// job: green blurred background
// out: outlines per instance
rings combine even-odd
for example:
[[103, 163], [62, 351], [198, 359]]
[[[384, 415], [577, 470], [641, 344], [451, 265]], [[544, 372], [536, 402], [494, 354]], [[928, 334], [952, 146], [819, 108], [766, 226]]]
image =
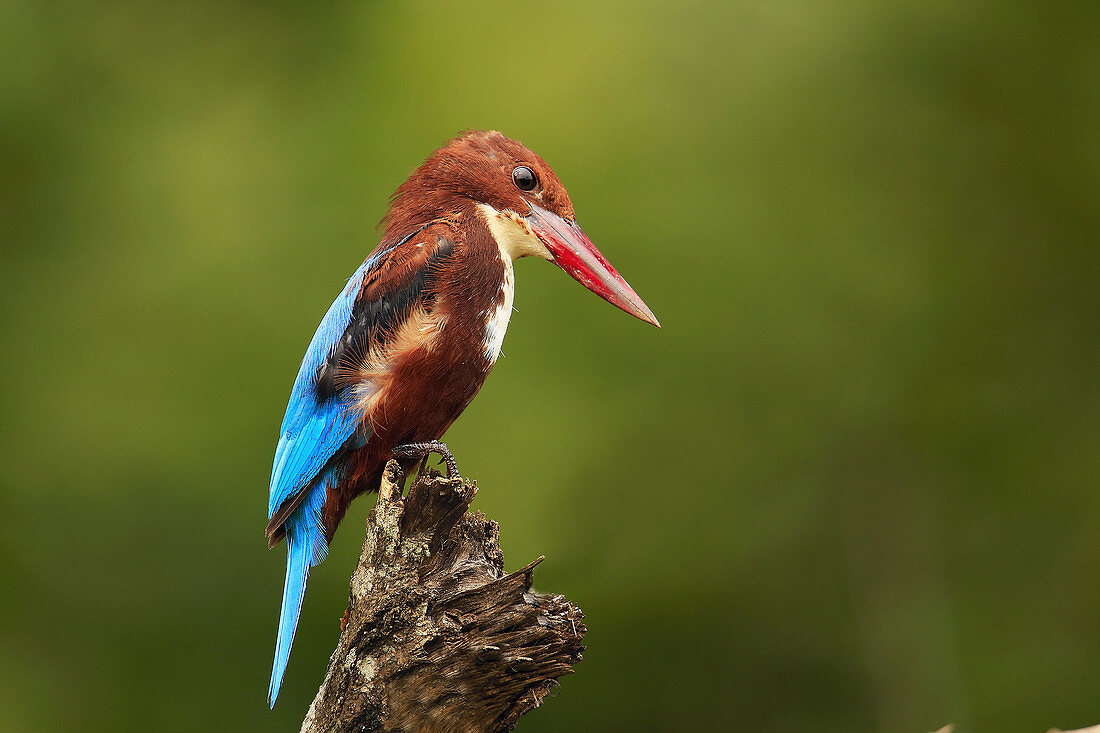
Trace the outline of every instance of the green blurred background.
[[465, 471], [483, 487], [475, 506], [499, 521], [510, 569], [545, 553], [536, 587], [566, 594], [587, 613], [587, 655], [558, 697], [522, 720], [520, 730], [927, 731], [953, 721], [960, 731], [1035, 731], [1100, 723], [1100, 308], [1100, 17], [1095, 3], [930, 2], [528, 3], [38, 3], [0, 1], [1, 373], [0, 408], [0, 731], [296, 730], [334, 645], [371, 498], [357, 502], [311, 583], [284, 691], [273, 713], [264, 704], [285, 560], [263, 541], [270, 462], [290, 385], [313, 329], [342, 284], [375, 244], [388, 195], [433, 148], [465, 128], [498, 128], [543, 154], [569, 188], [583, 226], [662, 319], [659, 332], [602, 303], [546, 263], [524, 261], [505, 355], [479, 397], [446, 437]]

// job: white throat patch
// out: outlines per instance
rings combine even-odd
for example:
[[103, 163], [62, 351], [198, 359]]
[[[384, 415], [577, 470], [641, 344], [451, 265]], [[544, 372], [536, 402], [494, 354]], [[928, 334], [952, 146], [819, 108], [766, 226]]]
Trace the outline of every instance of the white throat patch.
[[478, 203], [478, 208], [501, 252], [502, 257], [508, 261], [527, 256], [534, 256], [548, 260], [552, 259], [550, 253], [534, 233], [523, 217], [511, 211], [500, 211], [489, 205]]

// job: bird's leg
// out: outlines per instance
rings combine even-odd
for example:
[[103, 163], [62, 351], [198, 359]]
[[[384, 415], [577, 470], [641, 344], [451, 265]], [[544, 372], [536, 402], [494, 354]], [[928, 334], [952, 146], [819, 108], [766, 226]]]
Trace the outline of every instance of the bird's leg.
[[447, 467], [447, 477], [460, 476], [458, 468], [453, 455], [444, 442], [436, 440], [426, 442], [412, 443], [396, 446], [391, 451], [394, 456], [403, 457], [425, 458], [432, 452], [438, 453], [443, 459]]

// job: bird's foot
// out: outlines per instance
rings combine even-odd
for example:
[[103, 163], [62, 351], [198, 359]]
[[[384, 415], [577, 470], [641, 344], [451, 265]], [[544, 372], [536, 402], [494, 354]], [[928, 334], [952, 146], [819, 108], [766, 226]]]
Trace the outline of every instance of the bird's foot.
[[460, 475], [458, 468], [453, 455], [444, 442], [436, 440], [425, 442], [404, 444], [394, 447], [391, 452], [393, 456], [404, 458], [421, 458], [426, 459], [429, 453], [439, 453], [446, 465], [448, 478]]

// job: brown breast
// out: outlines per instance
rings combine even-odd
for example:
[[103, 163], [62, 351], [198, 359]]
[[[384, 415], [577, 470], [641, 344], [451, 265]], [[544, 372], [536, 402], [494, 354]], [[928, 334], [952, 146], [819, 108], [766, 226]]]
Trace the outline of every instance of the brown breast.
[[439, 439], [475, 397], [494, 364], [495, 355], [487, 346], [489, 320], [496, 318], [508, 295], [505, 290], [506, 269], [492, 236], [479, 219], [464, 229], [466, 241], [456, 243], [452, 255], [439, 265], [431, 294], [413, 307], [397, 329], [377, 348], [372, 348], [361, 359], [351, 385], [361, 410], [372, 429], [372, 437], [352, 458], [347, 478], [334, 490], [330, 489], [322, 515], [330, 535], [352, 499], [359, 494], [377, 489], [382, 470], [395, 445]]

